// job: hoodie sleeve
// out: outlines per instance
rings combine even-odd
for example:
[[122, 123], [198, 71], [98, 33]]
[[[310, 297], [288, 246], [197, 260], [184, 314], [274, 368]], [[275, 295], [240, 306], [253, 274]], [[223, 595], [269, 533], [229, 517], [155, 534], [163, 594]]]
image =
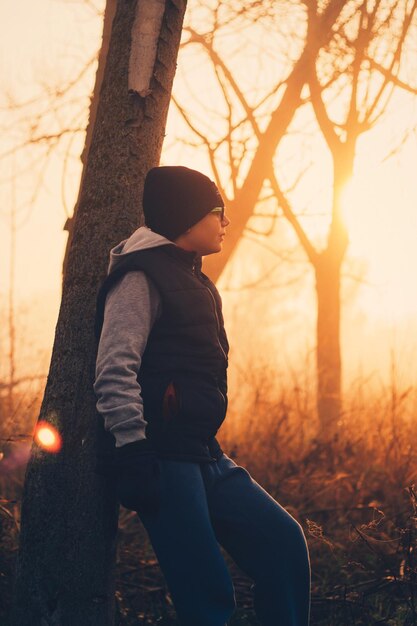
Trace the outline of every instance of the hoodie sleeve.
[[134, 441], [146, 438], [145, 429], [147, 424], [143, 416], [143, 402], [137, 376], [149, 334], [154, 323], [161, 312], [161, 302], [159, 293], [154, 285], [141, 270], [127, 273], [109, 292], [106, 299], [103, 325], [98, 350], [94, 388], [97, 398], [97, 409], [104, 419], [105, 429], [111, 432], [116, 440], [116, 448]]

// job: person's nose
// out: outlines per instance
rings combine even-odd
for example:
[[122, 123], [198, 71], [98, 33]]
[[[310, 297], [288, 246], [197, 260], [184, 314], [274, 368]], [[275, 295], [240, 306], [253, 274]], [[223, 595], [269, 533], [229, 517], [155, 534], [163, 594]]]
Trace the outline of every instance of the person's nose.
[[230, 224], [230, 220], [226, 214], [224, 214], [222, 222], [222, 225], [226, 227], [227, 226]]

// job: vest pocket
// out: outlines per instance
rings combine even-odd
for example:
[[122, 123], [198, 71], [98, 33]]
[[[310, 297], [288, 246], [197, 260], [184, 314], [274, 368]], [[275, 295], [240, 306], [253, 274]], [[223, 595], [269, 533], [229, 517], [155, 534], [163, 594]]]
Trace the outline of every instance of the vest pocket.
[[190, 435], [206, 438], [214, 436], [225, 418], [226, 410], [226, 399], [218, 387], [198, 381], [189, 379], [176, 379], [170, 382], [165, 391], [163, 403], [166, 423], [175, 423], [181, 431]]

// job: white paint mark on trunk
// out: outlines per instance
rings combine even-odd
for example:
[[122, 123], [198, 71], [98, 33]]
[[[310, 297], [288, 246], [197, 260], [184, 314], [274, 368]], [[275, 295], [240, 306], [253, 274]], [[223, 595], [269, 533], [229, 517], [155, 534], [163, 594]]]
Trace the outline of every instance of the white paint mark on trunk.
[[129, 90], [138, 93], [141, 97], [145, 97], [151, 92], [150, 87], [150, 83], [154, 68], [158, 41], [160, 33], [163, 15], [165, 10], [165, 0], [137, 0], [136, 13], [132, 31], [132, 40], [129, 63], [129, 69], [128, 84]]

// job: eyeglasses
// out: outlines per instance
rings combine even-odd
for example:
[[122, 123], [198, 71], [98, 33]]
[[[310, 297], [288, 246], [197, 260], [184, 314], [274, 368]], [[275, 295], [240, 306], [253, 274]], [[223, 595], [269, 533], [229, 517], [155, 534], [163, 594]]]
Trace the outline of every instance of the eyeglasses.
[[209, 212], [214, 213], [220, 213], [221, 222], [222, 220], [223, 222], [225, 212], [225, 208], [223, 207], [215, 207]]

